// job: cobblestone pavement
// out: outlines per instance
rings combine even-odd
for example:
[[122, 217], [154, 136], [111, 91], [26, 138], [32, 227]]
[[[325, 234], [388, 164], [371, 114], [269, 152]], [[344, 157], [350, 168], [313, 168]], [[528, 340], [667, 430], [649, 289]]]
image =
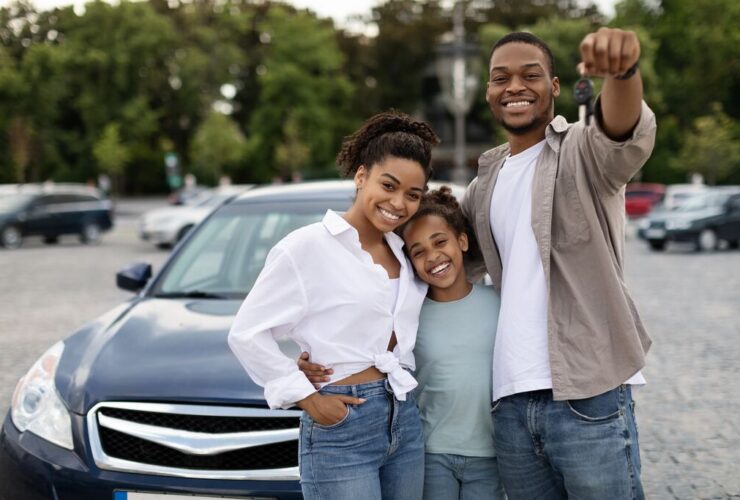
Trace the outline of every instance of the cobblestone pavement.
[[651, 253], [643, 242], [631, 240], [626, 247], [626, 280], [654, 342], [644, 372], [648, 385], [638, 391], [636, 397], [644, 485], [649, 498], [660, 499], [740, 498], [740, 364], [740, 252], [732, 251], [698, 254], [686, 247], [670, 248], [664, 253]]
[[[654, 341], [644, 373], [649, 383], [635, 394], [641, 443], [643, 480], [648, 497], [654, 499], [740, 498], [740, 364], [740, 251], [723, 251], [707, 254], [697, 254], [687, 248], [670, 248], [664, 253], [651, 253], [643, 242], [629, 239], [626, 246], [626, 279]], [[16, 382], [44, 350], [82, 325], [131, 296], [115, 287], [114, 274], [121, 267], [136, 260], [153, 262], [156, 271], [168, 254], [138, 240], [134, 215], [151, 206], [151, 202], [121, 204], [115, 230], [105, 235], [102, 244], [95, 246], [80, 245], [75, 238], [65, 238], [57, 246], [46, 246], [34, 240], [15, 252], [0, 251], [0, 414], [5, 415]]]

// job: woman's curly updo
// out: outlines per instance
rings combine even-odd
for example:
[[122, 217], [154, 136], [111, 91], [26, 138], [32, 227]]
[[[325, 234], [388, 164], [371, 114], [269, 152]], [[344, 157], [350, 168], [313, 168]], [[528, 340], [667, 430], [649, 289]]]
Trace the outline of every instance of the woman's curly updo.
[[425, 172], [425, 176], [427, 180], [431, 177], [431, 148], [439, 143], [439, 139], [429, 125], [420, 121], [415, 121], [406, 114], [392, 110], [374, 115], [363, 124], [359, 130], [345, 138], [336, 159], [341, 175], [346, 178], [353, 176], [359, 167], [363, 165], [369, 170], [375, 164], [381, 162], [389, 156], [415, 161], [421, 165]]

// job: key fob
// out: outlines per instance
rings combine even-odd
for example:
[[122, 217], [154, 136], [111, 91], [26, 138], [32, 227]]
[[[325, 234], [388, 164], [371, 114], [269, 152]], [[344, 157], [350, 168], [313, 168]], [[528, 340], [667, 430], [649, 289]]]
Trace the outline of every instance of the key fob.
[[590, 78], [580, 78], [576, 83], [574, 87], [574, 99], [577, 105], [588, 105], [591, 100], [593, 96], [593, 84]]

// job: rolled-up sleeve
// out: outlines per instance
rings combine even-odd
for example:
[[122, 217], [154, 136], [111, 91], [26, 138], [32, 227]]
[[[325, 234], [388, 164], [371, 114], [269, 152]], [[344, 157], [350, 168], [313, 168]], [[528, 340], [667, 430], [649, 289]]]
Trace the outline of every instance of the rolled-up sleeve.
[[[586, 127], [581, 144], [582, 154], [590, 160], [585, 162], [586, 166], [592, 168], [591, 174], [600, 190], [605, 193], [612, 194], [620, 190], [642, 167], [651, 155], [655, 141], [657, 127], [654, 113], [643, 100], [640, 117], [630, 137], [623, 141], [616, 141], [608, 137], [601, 126], [599, 119], [594, 120], [590, 126]], [[598, 114], [601, 102], [597, 99], [595, 106]]]
[[263, 387], [265, 398], [270, 408], [288, 408], [316, 391], [306, 377], [298, 368], [296, 362], [283, 354], [277, 343], [278, 339], [286, 337], [306, 313], [308, 301], [304, 287], [292, 258], [286, 251], [275, 246], [269, 254], [264, 267], [253, 287], [238, 311], [228, 337], [228, 344], [252, 380]]

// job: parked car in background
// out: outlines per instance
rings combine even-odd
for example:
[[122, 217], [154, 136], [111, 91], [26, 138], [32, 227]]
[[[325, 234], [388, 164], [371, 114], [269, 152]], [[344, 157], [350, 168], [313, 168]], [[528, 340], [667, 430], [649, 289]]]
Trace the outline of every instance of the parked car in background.
[[706, 193], [709, 188], [706, 184], [674, 184], [666, 186], [665, 196], [661, 206], [667, 210], [673, 210], [679, 207], [694, 195]]
[[662, 184], [652, 183], [631, 183], [626, 186], [625, 195], [625, 206], [626, 212], [629, 217], [640, 217], [644, 216], [650, 212], [654, 205], [662, 201], [665, 194], [666, 186]]
[[92, 244], [100, 240], [102, 232], [109, 230], [113, 224], [113, 208], [111, 202], [102, 198], [98, 190], [81, 185], [48, 184], [38, 185], [23, 185], [7, 186], [0, 190], [0, 246], [11, 249], [18, 248], [27, 236], [41, 236], [47, 244], [57, 243], [60, 236], [70, 234], [77, 234], [83, 243]]
[[168, 196], [168, 202], [172, 205], [183, 205], [188, 204], [189, 201], [208, 189], [208, 188], [201, 186], [194, 186], [190, 187], [184, 187], [174, 192]]
[[638, 235], [647, 241], [651, 249], [659, 251], [664, 250], [668, 242], [686, 242], [693, 243], [698, 251], [708, 251], [717, 249], [721, 241], [727, 241], [731, 248], [737, 248], [740, 241], [740, 186], [729, 186], [725, 187], [708, 188], [705, 193], [693, 195], [679, 207], [671, 211], [666, 210], [652, 214], [641, 223]]
[[233, 185], [224, 187], [203, 190], [197, 195], [186, 200], [182, 205], [165, 207], [152, 210], [142, 216], [139, 223], [139, 234], [142, 240], [149, 241], [162, 248], [169, 248], [178, 242], [196, 225], [226, 200], [253, 187], [252, 185]]
[[[178, 246], [158, 274], [151, 279], [151, 265], [141, 262], [117, 273], [118, 287], [138, 293], [132, 299], [81, 328], [78, 332], [51, 347], [19, 382], [0, 434], [0, 498], [7, 500], [120, 500], [156, 500], [164, 493], [186, 495], [191, 500], [219, 498], [300, 499], [298, 444], [300, 410], [269, 410], [263, 396], [263, 389], [251, 381], [227, 345], [227, 337], [234, 315], [258, 276], [273, 245], [293, 229], [321, 220], [328, 208], [343, 211], [350, 206], [356, 190], [353, 181], [326, 181], [311, 183], [258, 187], [226, 202], [201, 223], [183, 243]], [[293, 358], [300, 351], [294, 343], [282, 343], [281, 348]], [[465, 187], [453, 185], [453, 192], [460, 197]]]

